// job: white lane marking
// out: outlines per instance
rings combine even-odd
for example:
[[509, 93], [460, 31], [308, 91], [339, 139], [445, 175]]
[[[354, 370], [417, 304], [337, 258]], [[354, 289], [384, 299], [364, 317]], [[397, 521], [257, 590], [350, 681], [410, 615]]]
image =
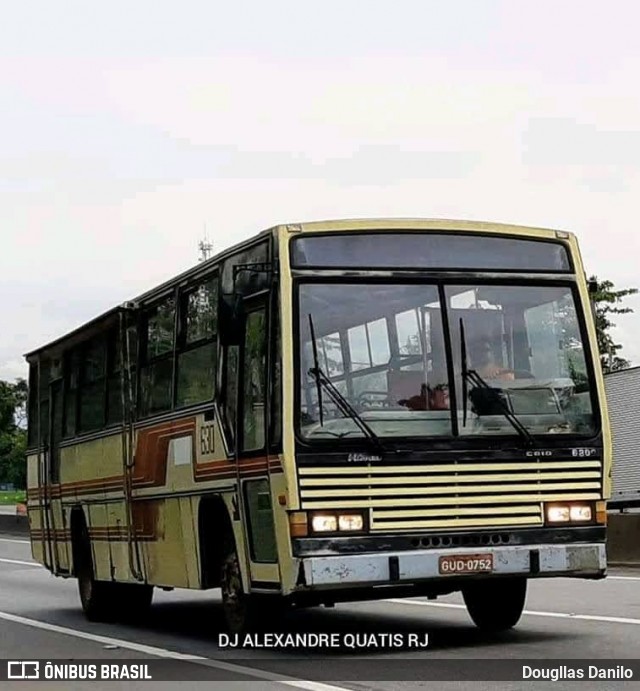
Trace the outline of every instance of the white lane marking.
[[382, 601], [394, 604], [412, 605], [415, 604], [419, 606], [429, 606], [434, 607], [445, 608], [466, 609], [465, 605], [450, 603], [424, 602], [426, 601], [395, 598], [390, 598]]
[[105, 645], [111, 645], [158, 657], [187, 661], [191, 661], [235, 674], [279, 683], [285, 685], [310, 691], [353, 691], [346, 688], [334, 685], [294, 678], [251, 667], [246, 667], [196, 655], [182, 653], [167, 649], [77, 630], [5, 612], [0, 611], [0, 619], [60, 634], [72, 636], [92, 641]]
[[0, 558], [0, 562], [13, 564], [24, 565], [35, 567], [41, 566], [37, 562], [31, 561], [27, 561], [17, 560], [5, 558]]
[[[576, 614], [570, 613], [524, 610], [523, 615], [579, 620], [596, 621], [601, 622], [640, 625], [640, 619], [599, 615]], [[450, 603], [437, 603], [414, 600], [394, 599], [386, 599], [385, 602], [396, 604], [424, 606], [467, 610], [465, 605]]]
[[626, 576], [607, 576], [605, 580], [617, 580], [625, 580], [636, 581], [640, 581], [640, 577]]
[[0, 542], [9, 542], [25, 544], [31, 544], [30, 540], [25, 540], [9, 538], [0, 538]]

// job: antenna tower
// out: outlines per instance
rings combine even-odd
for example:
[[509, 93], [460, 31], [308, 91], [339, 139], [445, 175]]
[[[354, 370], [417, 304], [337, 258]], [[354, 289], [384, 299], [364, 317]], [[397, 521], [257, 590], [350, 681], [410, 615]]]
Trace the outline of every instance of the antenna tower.
[[211, 256], [213, 252], [213, 243], [208, 239], [206, 231], [206, 224], [205, 226], [203, 239], [199, 242], [198, 246], [200, 254], [199, 261], [204, 262], [208, 260]]

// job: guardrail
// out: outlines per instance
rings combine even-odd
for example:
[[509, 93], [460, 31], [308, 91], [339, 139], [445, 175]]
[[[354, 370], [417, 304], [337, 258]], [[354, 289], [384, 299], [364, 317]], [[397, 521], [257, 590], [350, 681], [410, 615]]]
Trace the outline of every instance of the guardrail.
[[609, 564], [614, 565], [640, 566], [640, 513], [608, 513], [607, 545], [607, 556]]
[[640, 493], [634, 494], [636, 495], [628, 494], [623, 497], [619, 495], [607, 501], [607, 506], [609, 510], [617, 510], [621, 511], [632, 508], [640, 508]]
[[4, 513], [0, 514], [0, 533], [16, 535], [16, 534], [28, 536], [29, 530], [29, 525], [28, 521], [27, 508], [26, 504], [22, 503], [15, 506], [15, 513]]

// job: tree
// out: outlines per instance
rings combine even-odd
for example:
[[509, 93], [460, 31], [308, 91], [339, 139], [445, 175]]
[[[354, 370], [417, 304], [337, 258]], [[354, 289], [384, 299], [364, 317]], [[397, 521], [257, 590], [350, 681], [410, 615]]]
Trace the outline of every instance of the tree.
[[13, 383], [0, 380], [0, 482], [7, 483], [12, 483], [17, 487], [24, 488], [26, 484], [26, 457], [25, 453], [27, 443], [25, 425], [26, 419], [27, 385], [25, 379], [18, 379]]
[[595, 289], [592, 293], [592, 297], [595, 307], [595, 314], [597, 338], [603, 370], [609, 372], [623, 369], [629, 366], [630, 362], [616, 354], [622, 349], [622, 345], [615, 343], [609, 331], [616, 324], [609, 319], [611, 314], [626, 314], [634, 312], [632, 308], [620, 306], [624, 298], [638, 293], [638, 289], [631, 288], [616, 290], [612, 281], [606, 280], [600, 281], [595, 275], [588, 279], [595, 284]]

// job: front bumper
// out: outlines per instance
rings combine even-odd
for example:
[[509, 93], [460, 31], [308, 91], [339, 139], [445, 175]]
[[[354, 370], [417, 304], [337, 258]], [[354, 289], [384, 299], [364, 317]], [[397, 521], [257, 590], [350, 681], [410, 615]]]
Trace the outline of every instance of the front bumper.
[[[304, 587], [315, 589], [328, 589], [372, 585], [407, 585], [422, 581], [436, 581], [443, 584], [447, 579], [463, 579], [509, 575], [531, 577], [567, 576], [591, 578], [604, 577], [606, 570], [606, 552], [604, 543], [569, 545], [543, 544], [532, 545], [431, 550], [390, 552], [371, 554], [307, 557], [301, 560], [304, 577]], [[444, 575], [439, 573], [439, 560], [440, 556], [489, 554], [493, 555], [494, 568], [491, 574], [465, 575]]]

